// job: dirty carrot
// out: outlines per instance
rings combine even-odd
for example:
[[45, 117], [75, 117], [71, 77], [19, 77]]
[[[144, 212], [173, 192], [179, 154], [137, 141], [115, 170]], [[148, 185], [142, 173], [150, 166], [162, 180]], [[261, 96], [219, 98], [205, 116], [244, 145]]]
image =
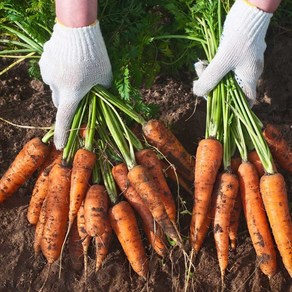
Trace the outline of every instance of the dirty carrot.
[[21, 150], [17, 155], [12, 163], [2, 177], [0, 181], [0, 204], [4, 201], [14, 193], [42, 164], [45, 160], [49, 153], [50, 147], [46, 144], [42, 142], [40, 138], [33, 138], [25, 144]]
[[33, 225], [37, 224], [41, 210], [42, 205], [47, 193], [48, 188], [49, 184], [49, 174], [52, 168], [55, 163], [61, 163], [61, 154], [59, 153], [60, 154], [56, 157], [54, 156], [55, 160], [50, 163], [52, 164], [48, 164], [47, 167], [42, 170], [39, 175], [34, 186], [29, 204], [28, 208], [27, 217], [29, 223]]
[[213, 187], [216, 179], [217, 173], [221, 164], [222, 160], [222, 145], [217, 139], [207, 138], [200, 141], [196, 153], [196, 157], [194, 185], [194, 205], [193, 209], [190, 229], [192, 238], [191, 237], [191, 241], [194, 245], [198, 237], [202, 237], [200, 235], [201, 230], [210, 207], [211, 196], [213, 191]]
[[264, 274], [270, 277], [274, 275], [276, 271], [276, 254], [274, 248], [273, 241], [268, 221], [260, 192], [259, 185], [260, 187], [259, 177], [255, 167], [251, 162], [243, 162], [239, 167], [238, 172], [242, 202], [244, 212], [249, 232], [251, 238], [260, 264], [260, 268]]
[[164, 205], [169, 218], [175, 225], [176, 217], [176, 207], [174, 199], [169, 187], [166, 181], [161, 165], [160, 161], [156, 154], [153, 150], [149, 149], [144, 149], [136, 152], [135, 154], [138, 164], [145, 166], [153, 177], [159, 190], [161, 199]]
[[292, 173], [292, 151], [283, 135], [275, 126], [271, 124], [267, 124], [264, 129], [263, 131], [263, 135], [269, 146], [271, 150], [273, 156], [278, 163], [281, 167], [283, 169], [291, 173]]
[[130, 183], [141, 197], [146, 206], [148, 207], [154, 219], [161, 227], [165, 234], [174, 240], [180, 245], [183, 244], [179, 233], [174, 225], [169, 218], [163, 203], [162, 202], [157, 186], [153, 178], [149, 172], [143, 165], [137, 165], [130, 169], [128, 175], [128, 179]]
[[[242, 209], [241, 197], [240, 194], [239, 189], [238, 187], [238, 192], [236, 197], [235, 200], [234, 206], [232, 210], [230, 221], [229, 231], [229, 235], [230, 245], [232, 250], [235, 250], [237, 245], [237, 235], [239, 224], [240, 217]], [[241, 157], [237, 156], [231, 159], [231, 169], [233, 173], [237, 174], [238, 169], [242, 161]]]
[[43, 170], [53, 163], [62, 153], [62, 151], [61, 150], [57, 150], [53, 142], [49, 145], [50, 146], [50, 150], [48, 155], [43, 164], [39, 167], [38, 174], [39, 175], [41, 174]]
[[100, 236], [96, 236], [95, 239], [95, 257], [96, 255], [95, 262], [95, 270], [96, 272], [100, 269], [103, 262], [106, 256], [108, 255], [110, 243], [112, 236], [112, 228], [111, 226], [108, 218], [106, 218], [105, 223], [105, 229], [104, 233]]
[[163, 160], [160, 160], [162, 169], [165, 174], [166, 178], [169, 178], [174, 182], [180, 185], [189, 195], [193, 195], [193, 189], [192, 191], [193, 182], [190, 182], [184, 179], [176, 170], [174, 165], [170, 165]]
[[88, 190], [86, 194], [84, 201], [84, 213], [85, 227], [86, 231], [91, 237], [100, 236], [104, 233], [107, 214], [109, 204], [108, 199], [108, 195], [104, 186], [99, 184], [93, 184]]
[[260, 181], [260, 189], [267, 214], [272, 230], [276, 244], [282, 258], [283, 263], [289, 274], [291, 278], [292, 276], [292, 226], [291, 215], [289, 211], [289, 207], [286, 186], [284, 178], [280, 173], [275, 173], [273, 174], [267, 174], [263, 176]]
[[158, 149], [170, 162], [176, 166], [178, 172], [186, 179], [193, 182], [193, 175], [194, 159], [187, 151], [181, 143], [169, 129], [164, 125], [162, 121], [153, 119], [143, 124], [142, 129], [145, 136], [148, 142], [158, 148]]
[[235, 199], [238, 193], [238, 188], [239, 184], [237, 176], [231, 173], [223, 172], [218, 175], [218, 187], [215, 194], [216, 198], [213, 228], [215, 242], [221, 275], [222, 279], [224, 279], [225, 274], [228, 264], [229, 238], [229, 234], [230, 218], [231, 214], [235, 201]]
[[80, 237], [83, 250], [83, 256], [84, 268], [85, 278], [87, 277], [88, 257], [88, 252], [90, 244], [92, 238], [90, 237], [86, 231], [85, 227], [84, 208], [84, 202], [83, 202], [78, 211], [77, 216], [77, 228], [79, 236]]
[[89, 181], [94, 165], [96, 161], [96, 155], [94, 152], [79, 148], [75, 153], [73, 162], [71, 178], [70, 194], [69, 217], [69, 228], [73, 222], [77, 215], [77, 213], [81, 205], [86, 193], [89, 186]]
[[263, 174], [264, 176], [265, 171], [262, 163], [255, 149], [251, 151], [249, 151], [248, 156], [248, 161], [249, 161], [254, 164], [255, 167], [258, 173], [258, 174], [260, 178]]
[[58, 259], [60, 255], [63, 242], [65, 238], [69, 208], [70, 177], [71, 169], [67, 167], [60, 164], [55, 164], [51, 170], [49, 176], [49, 187], [47, 196], [46, 213], [46, 219], [41, 246], [42, 252], [50, 265], [54, 263]]
[[231, 214], [229, 230], [229, 235], [230, 245], [232, 250], [235, 250], [237, 245], [237, 235], [239, 224], [240, 217], [242, 208], [240, 193], [238, 191], [237, 197], [236, 195], [234, 206]]
[[71, 261], [71, 265], [73, 269], [73, 270], [78, 271], [82, 269], [83, 261], [83, 251], [82, 242], [78, 232], [77, 224], [77, 220], [74, 220], [73, 224], [70, 231], [68, 241], [68, 246], [69, 256]]
[[47, 200], [45, 199], [42, 204], [38, 222], [37, 222], [35, 230], [34, 239], [34, 244], [33, 244], [35, 256], [37, 256], [41, 251], [41, 243], [43, 235], [43, 233], [46, 217], [46, 204]]
[[201, 248], [205, 239], [212, 222], [214, 217], [214, 210], [215, 200], [211, 200], [213, 201], [210, 206], [206, 217], [201, 227], [200, 232], [196, 234], [196, 238], [193, 233], [195, 229], [191, 229], [190, 232], [190, 240], [192, 247], [192, 248], [196, 255], [197, 254]]
[[163, 233], [159, 225], [155, 223], [152, 215], [148, 207], [144, 203], [140, 196], [131, 185], [129, 185], [127, 177], [128, 173], [127, 167], [125, 163], [120, 163], [112, 168], [112, 173], [115, 180], [122, 193], [127, 200], [139, 215], [141, 217], [142, 221], [143, 228], [145, 232], [149, 242], [157, 254], [163, 257], [166, 255], [167, 251], [165, 240]]
[[134, 212], [130, 205], [125, 201], [121, 201], [112, 207], [109, 212], [109, 217], [111, 225], [120, 242], [125, 253], [134, 271], [141, 277], [146, 278], [149, 271], [148, 260], [146, 254], [139, 231], [138, 226]]

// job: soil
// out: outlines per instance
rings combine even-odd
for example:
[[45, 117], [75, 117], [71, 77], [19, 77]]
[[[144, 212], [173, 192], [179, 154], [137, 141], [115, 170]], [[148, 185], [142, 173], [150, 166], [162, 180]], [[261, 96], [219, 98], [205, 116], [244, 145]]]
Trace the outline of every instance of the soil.
[[[144, 240], [150, 260], [150, 275], [146, 282], [138, 277], [131, 268], [116, 238], [112, 239], [110, 251], [98, 273], [94, 273], [94, 255], [91, 249], [87, 279], [82, 271], [73, 271], [67, 249], [63, 258], [61, 275], [59, 279], [59, 264], [52, 266], [43, 291], [121, 291], [183, 291], [187, 285], [187, 291], [221, 291], [220, 274], [212, 232], [210, 232], [200, 252], [194, 262], [195, 270], [186, 278], [184, 255], [177, 249], [170, 250], [168, 259], [162, 260], [150, 249], [145, 238]], [[49, 126], [54, 122], [55, 109], [51, 101], [49, 88], [40, 81], [31, 79], [27, 73], [27, 64], [22, 64], [0, 78], [0, 117], [17, 125], [34, 126], [30, 128], [23, 128], [0, 120], [0, 176], [2, 175], [26, 141], [35, 136], [42, 136], [44, 131], [35, 127]], [[10, 198], [0, 206], [0, 291], [35, 291], [40, 290], [48, 274], [49, 268], [43, 256], [35, 257], [33, 251], [34, 227], [29, 224], [26, 217], [27, 208], [36, 176], [36, 174]], [[266, 53], [265, 70], [258, 86], [258, 102], [254, 107], [254, 111], [264, 123], [271, 122], [278, 126], [292, 148], [292, 33], [283, 31], [269, 35]], [[191, 93], [193, 73], [184, 74], [178, 79], [162, 76], [158, 77], [151, 89], [143, 91], [145, 101], [158, 104], [160, 108], [160, 118], [168, 125], [191, 154], [195, 153], [198, 141], [204, 136], [205, 112], [205, 100], [196, 101]], [[225, 291], [292, 291], [291, 279], [282, 264], [278, 253], [278, 271], [270, 280], [261, 271], [242, 215], [238, 235], [238, 245], [236, 251], [230, 251], [229, 265], [225, 280]], [[190, 215], [184, 212], [180, 216], [180, 231], [187, 237]], [[191, 211], [192, 197], [182, 190], [177, 194], [176, 188], [170, 183], [176, 197], [180, 196], [185, 202], [187, 209]], [[285, 177], [289, 198], [292, 203], [292, 176], [281, 170]], [[9, 64], [2, 60], [1, 67]]]

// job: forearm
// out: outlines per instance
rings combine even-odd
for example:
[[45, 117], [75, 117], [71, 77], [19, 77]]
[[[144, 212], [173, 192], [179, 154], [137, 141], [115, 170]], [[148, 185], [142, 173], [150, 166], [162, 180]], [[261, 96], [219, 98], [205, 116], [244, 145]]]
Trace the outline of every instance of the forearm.
[[66, 26], [71, 27], [81, 27], [90, 25], [96, 21], [97, 17], [97, 0], [56, 0], [56, 15], [59, 22]]
[[248, 0], [246, 1], [254, 5], [260, 9], [266, 12], [271, 13], [275, 12], [280, 4], [281, 2], [281, 0]]

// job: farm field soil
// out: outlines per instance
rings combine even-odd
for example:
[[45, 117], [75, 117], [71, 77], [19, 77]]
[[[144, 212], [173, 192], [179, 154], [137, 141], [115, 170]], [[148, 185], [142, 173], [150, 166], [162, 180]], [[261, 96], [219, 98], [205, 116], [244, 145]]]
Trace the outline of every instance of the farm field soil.
[[[90, 255], [87, 280], [81, 271], [74, 271], [71, 266], [67, 249], [64, 255], [61, 278], [58, 277], [59, 265], [53, 265], [43, 291], [113, 291], [125, 292], [130, 291], [183, 291], [186, 284], [186, 274], [185, 259], [182, 253], [175, 249], [170, 251], [168, 259], [162, 260], [152, 252], [145, 239], [145, 244], [150, 260], [150, 274], [147, 281], [140, 279], [131, 269], [115, 236], [111, 243], [110, 251], [99, 273], [94, 273], [94, 253], [90, 249]], [[35, 175], [0, 207], [0, 291], [39, 291], [47, 276], [48, 267], [43, 256], [34, 258], [33, 247], [34, 227], [29, 224], [26, 217], [28, 203], [35, 180]], [[287, 32], [283, 34], [275, 34], [269, 38], [264, 73], [259, 83], [258, 102], [253, 109], [264, 123], [269, 122], [275, 123], [281, 130], [292, 147], [292, 34]], [[160, 76], [150, 90], [143, 90], [144, 101], [160, 104], [160, 117], [174, 132], [190, 153], [194, 154], [198, 142], [204, 134], [205, 114], [205, 102], [201, 101], [196, 104], [191, 92], [192, 76], [184, 74], [178, 79]], [[16, 124], [38, 127], [49, 126], [54, 122], [55, 110], [50, 98], [50, 90], [41, 82], [28, 77], [26, 64], [22, 64], [0, 78], [0, 117]], [[237, 251], [230, 253], [229, 265], [225, 281], [225, 291], [292, 291], [290, 279], [282, 264], [278, 253], [278, 272], [270, 280], [261, 273], [243, 217], [241, 217]], [[210, 231], [202, 249], [194, 261], [195, 270], [190, 276], [187, 291], [220, 291], [220, 275], [212, 231]], [[33, 128], [23, 128], [0, 121], [0, 176], [4, 173], [24, 143], [34, 136], [42, 136], [44, 131]], [[190, 216], [184, 211], [180, 216], [180, 229], [183, 235], [188, 235]], [[185, 204], [181, 211], [192, 208], [192, 197], [181, 190], [179, 194]], [[292, 201], [292, 177], [283, 172], [286, 179], [290, 204]], [[173, 195], [178, 198], [176, 186], [172, 184]], [[0, 61], [0, 68], [4, 67], [4, 61]]]

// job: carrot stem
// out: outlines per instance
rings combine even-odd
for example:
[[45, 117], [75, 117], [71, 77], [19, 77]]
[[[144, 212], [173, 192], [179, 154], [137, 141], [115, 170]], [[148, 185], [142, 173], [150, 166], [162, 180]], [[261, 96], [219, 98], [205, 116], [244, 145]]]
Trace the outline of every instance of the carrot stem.
[[86, 108], [86, 104], [87, 104], [89, 99], [88, 94], [86, 97], [82, 99], [77, 109], [72, 121], [71, 128], [66, 146], [64, 147], [63, 154], [63, 162], [67, 165], [68, 165], [72, 162], [74, 155], [76, 151], [76, 146], [79, 128], [80, 128]]
[[85, 140], [85, 145], [84, 147], [86, 150], [93, 151], [93, 144], [95, 132], [95, 127], [96, 121], [97, 109], [96, 111], [97, 105], [96, 97], [94, 94], [90, 94], [89, 114], [89, 119], [87, 129], [88, 129], [86, 133]]

